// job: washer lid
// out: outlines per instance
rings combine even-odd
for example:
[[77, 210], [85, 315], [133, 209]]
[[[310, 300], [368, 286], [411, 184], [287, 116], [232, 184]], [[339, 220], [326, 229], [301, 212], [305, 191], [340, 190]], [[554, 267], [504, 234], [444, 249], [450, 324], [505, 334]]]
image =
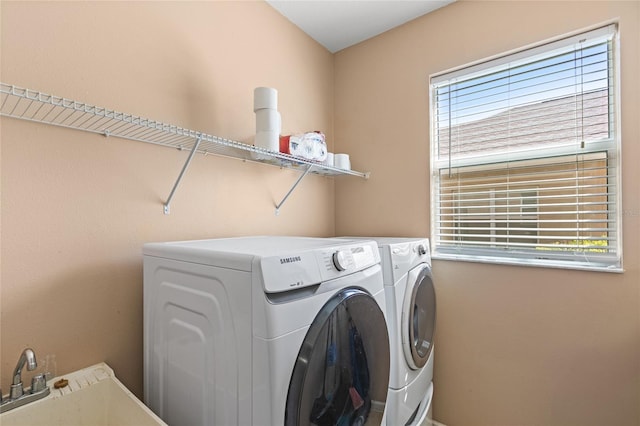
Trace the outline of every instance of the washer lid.
[[402, 316], [402, 341], [405, 358], [410, 368], [415, 369], [423, 368], [432, 352], [436, 321], [436, 297], [431, 272], [428, 266], [414, 268], [409, 274]]

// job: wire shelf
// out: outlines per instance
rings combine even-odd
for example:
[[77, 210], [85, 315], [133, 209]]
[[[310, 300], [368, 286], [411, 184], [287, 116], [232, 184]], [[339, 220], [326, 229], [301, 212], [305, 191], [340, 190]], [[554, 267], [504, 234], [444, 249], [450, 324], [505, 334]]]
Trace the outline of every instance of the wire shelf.
[[286, 154], [267, 150], [254, 146], [165, 123], [84, 103], [7, 84], [0, 82], [0, 115], [30, 121], [135, 141], [145, 142], [181, 150], [192, 150], [197, 140], [202, 139], [196, 152], [240, 159], [253, 162], [264, 163], [283, 168], [290, 168], [316, 174], [329, 176], [346, 175], [368, 178], [369, 173], [347, 170], [325, 165], [321, 163], [303, 159]]
[[303, 178], [309, 173], [328, 176], [351, 175], [367, 179], [370, 174], [351, 170], [342, 169], [303, 159], [286, 154], [267, 150], [254, 146], [165, 123], [75, 101], [0, 82], [0, 115], [23, 120], [41, 123], [113, 137], [142, 142], [183, 150], [189, 150], [190, 153], [164, 205], [164, 213], [169, 215], [171, 201], [177, 188], [195, 153], [212, 154], [302, 171], [302, 174], [280, 202], [275, 205], [277, 215], [282, 206]]

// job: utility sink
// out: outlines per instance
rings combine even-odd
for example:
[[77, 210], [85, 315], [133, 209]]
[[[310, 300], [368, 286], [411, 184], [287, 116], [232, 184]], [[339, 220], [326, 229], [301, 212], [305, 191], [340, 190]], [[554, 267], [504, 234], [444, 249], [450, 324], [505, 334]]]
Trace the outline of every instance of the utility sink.
[[[11, 410], [0, 415], [0, 425], [5, 426], [128, 426], [167, 425], [163, 421], [131, 393], [116, 377], [112, 369], [106, 363], [102, 363], [50, 380], [48, 384], [51, 389], [51, 394], [42, 399]], [[67, 386], [56, 389], [53, 384], [63, 379], [68, 382]]]

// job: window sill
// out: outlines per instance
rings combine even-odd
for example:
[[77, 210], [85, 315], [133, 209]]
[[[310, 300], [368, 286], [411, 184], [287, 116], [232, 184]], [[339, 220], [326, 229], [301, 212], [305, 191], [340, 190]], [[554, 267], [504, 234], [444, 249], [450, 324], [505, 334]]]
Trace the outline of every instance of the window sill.
[[443, 253], [439, 253], [435, 250], [430, 257], [434, 260], [458, 261], [489, 264], [546, 268], [559, 269], [567, 269], [585, 271], [615, 273], [623, 273], [624, 269], [618, 265], [607, 265], [590, 262], [564, 261], [566, 260], [546, 259], [514, 258], [490, 256]]

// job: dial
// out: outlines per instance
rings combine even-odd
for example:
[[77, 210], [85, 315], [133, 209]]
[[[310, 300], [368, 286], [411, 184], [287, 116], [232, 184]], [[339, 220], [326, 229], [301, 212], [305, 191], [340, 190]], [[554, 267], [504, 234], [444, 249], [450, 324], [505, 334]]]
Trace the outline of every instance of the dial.
[[337, 250], [333, 255], [333, 262], [336, 269], [340, 271], [344, 271], [348, 269], [352, 265], [353, 261], [352, 255], [350, 251], [344, 250]]
[[417, 248], [417, 251], [420, 256], [424, 255], [428, 252], [427, 251], [424, 245], [420, 244]]

